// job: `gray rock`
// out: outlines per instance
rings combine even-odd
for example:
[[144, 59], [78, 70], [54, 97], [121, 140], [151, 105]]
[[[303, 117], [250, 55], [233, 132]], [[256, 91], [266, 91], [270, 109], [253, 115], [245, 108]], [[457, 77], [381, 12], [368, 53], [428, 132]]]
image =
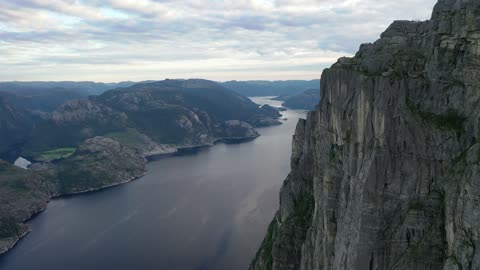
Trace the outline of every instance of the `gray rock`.
[[480, 185], [479, 103], [480, 51], [480, 0], [440, 0], [436, 6], [430, 22], [394, 22], [375, 44], [363, 45], [354, 58], [343, 58], [322, 73], [320, 106], [298, 125], [293, 144], [292, 169], [281, 190], [279, 210], [265, 240], [251, 265], [251, 269], [410, 269], [480, 269], [480, 213], [479, 209]]
[[268, 115], [273, 118], [278, 118], [282, 116], [279, 112], [280, 111], [276, 108], [267, 104], [265, 104], [261, 106], [261, 109]]
[[225, 138], [233, 139], [237, 138], [238, 139], [258, 138], [260, 135], [250, 124], [236, 120], [231, 120], [225, 122], [222, 128], [223, 128], [223, 133]]

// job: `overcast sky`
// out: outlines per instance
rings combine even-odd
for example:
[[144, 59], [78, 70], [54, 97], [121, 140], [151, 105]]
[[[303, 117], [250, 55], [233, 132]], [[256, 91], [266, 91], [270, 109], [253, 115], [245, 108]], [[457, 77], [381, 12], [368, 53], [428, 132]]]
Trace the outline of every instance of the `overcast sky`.
[[0, 0], [0, 81], [21, 80], [88, 80], [109, 82], [113, 81], [176, 78], [203, 78], [222, 81], [227, 80], [265, 79], [272, 80], [320, 78], [322, 69], [331, 65], [339, 57], [353, 55], [361, 43], [375, 41], [383, 30], [395, 19], [424, 20], [429, 19], [436, 0], [207, 0], [76, 0]]

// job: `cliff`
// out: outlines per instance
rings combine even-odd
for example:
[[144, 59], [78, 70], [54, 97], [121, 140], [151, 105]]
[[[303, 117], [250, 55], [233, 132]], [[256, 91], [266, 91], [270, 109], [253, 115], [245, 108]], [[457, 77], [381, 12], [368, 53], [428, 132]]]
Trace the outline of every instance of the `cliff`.
[[424, 22], [395, 21], [374, 44], [363, 44], [354, 58], [343, 58], [323, 72], [321, 80], [321, 100], [315, 111], [299, 122], [293, 141], [292, 170], [281, 189], [280, 207], [256, 256], [251, 265], [251, 269], [454, 269], [480, 269], [479, 237], [480, 229], [479, 197], [480, 151], [479, 136], [480, 96], [478, 79], [480, 74], [480, 0], [440, 0], [435, 7], [431, 20]]

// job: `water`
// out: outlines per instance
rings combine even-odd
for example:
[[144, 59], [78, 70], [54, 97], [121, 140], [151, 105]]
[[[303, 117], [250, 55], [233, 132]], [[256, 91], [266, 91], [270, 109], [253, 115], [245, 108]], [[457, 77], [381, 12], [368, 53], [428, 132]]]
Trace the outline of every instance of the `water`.
[[[287, 111], [282, 114], [289, 119], [282, 125], [259, 129], [262, 136], [253, 141], [239, 144], [221, 144], [186, 155], [168, 157], [149, 163], [147, 175], [133, 182], [97, 192], [53, 200], [45, 211], [31, 221], [33, 232], [19, 242], [13, 250], [0, 258], [0, 270], [19, 270], [46, 269], [53, 270], [114, 269], [118, 270], [135, 269], [184, 269], [189, 270], [212, 269], [246, 269], [254, 255], [278, 206], [278, 192], [290, 168], [291, 140], [298, 118], [306, 116], [304, 111]], [[264, 98], [251, 98], [258, 103], [268, 103], [277, 107], [281, 103]]]

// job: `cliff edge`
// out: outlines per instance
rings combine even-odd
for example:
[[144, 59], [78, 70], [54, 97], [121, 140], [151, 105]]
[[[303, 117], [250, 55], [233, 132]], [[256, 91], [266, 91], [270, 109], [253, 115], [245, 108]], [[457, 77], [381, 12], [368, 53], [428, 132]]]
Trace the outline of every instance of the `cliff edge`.
[[293, 141], [292, 170], [281, 190], [280, 207], [250, 269], [437, 269], [451, 270], [480, 269], [480, 184], [480, 106], [480, 0], [440, 0], [435, 7], [431, 20], [425, 22], [395, 21], [374, 44], [363, 44], [354, 58], [342, 58], [330, 68], [323, 72], [321, 80], [321, 100], [315, 111], [299, 122]]

